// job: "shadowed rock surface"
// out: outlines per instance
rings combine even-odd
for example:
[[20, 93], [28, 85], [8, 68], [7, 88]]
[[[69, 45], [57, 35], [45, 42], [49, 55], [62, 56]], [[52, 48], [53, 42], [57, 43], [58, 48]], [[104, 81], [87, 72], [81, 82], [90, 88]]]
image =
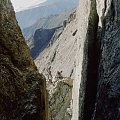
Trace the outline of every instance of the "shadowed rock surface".
[[[120, 43], [120, 32], [119, 28], [120, 22], [120, 7], [119, 9], [120, 0], [80, 0], [80, 6], [78, 10], [78, 27], [79, 39], [77, 40], [78, 44], [78, 54], [77, 52], [78, 57], [76, 61], [76, 76], [75, 80], [73, 84], [73, 94], [76, 93], [73, 97], [73, 116], [72, 120], [119, 120], [120, 118], [120, 54], [119, 50], [120, 46], [119, 41]], [[79, 105], [79, 108], [75, 107]]]
[[27, 46], [23, 37], [20, 29], [16, 20], [14, 11], [12, 6], [10, 0], [1, 0], [0, 3], [0, 120], [48, 120], [47, 99], [47, 94], [45, 86], [45, 79], [43, 75], [39, 74], [35, 65], [30, 55], [30, 52]]
[[[94, 113], [93, 120], [119, 120], [120, 118], [120, 26], [120, 9], [119, 4], [120, 6], [120, 0], [109, 0], [111, 1], [104, 0], [104, 6], [102, 6], [104, 11], [102, 15], [102, 17], [99, 15], [102, 19], [100, 19], [102, 23], [102, 28], [101, 37], [99, 38], [101, 43], [101, 49], [99, 69], [98, 83], [97, 96], [96, 105]], [[102, 8], [98, 8], [98, 14], [101, 9]], [[100, 4], [100, 1], [98, 0], [98, 4]]]
[[52, 38], [55, 32], [59, 27], [55, 28], [49, 29], [41, 29], [43, 28], [36, 30], [36, 31], [34, 35], [33, 42], [34, 47], [32, 49], [31, 47], [31, 52], [33, 59], [37, 58], [37, 57], [47, 46], [48, 48], [48, 44], [49, 45]]

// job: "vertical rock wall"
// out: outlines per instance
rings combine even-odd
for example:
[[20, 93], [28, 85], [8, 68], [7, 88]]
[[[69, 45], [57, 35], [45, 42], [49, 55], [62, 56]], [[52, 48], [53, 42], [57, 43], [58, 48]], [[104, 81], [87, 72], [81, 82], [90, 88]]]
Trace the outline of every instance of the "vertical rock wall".
[[76, 57], [76, 78], [73, 84], [73, 116], [72, 120], [91, 120], [89, 119], [96, 120], [119, 120], [120, 118], [120, 80], [119, 82], [120, 77], [119, 73], [120, 69], [119, 51], [120, 43], [119, 45], [120, 33], [119, 27], [120, 23], [120, 10], [119, 8], [120, 0], [80, 0], [80, 6], [78, 10], [78, 27], [79, 32], [78, 47], [78, 53]]
[[85, 93], [84, 88], [82, 86], [81, 88], [83, 88], [83, 89], [81, 89], [81, 92], [83, 92], [83, 95], [81, 97], [81, 104], [79, 101], [80, 87], [80, 83], [83, 81], [81, 81], [82, 77], [81, 72], [82, 74], [82, 67], [83, 59], [84, 49], [84, 45], [86, 37], [88, 24], [88, 20], [90, 12], [90, 1], [88, 0], [80, 0], [80, 4], [79, 2], [80, 5], [77, 11], [79, 12], [77, 14], [78, 18], [78, 32], [79, 38], [77, 40], [77, 49], [78, 49], [76, 57], [76, 72], [75, 79], [73, 83], [73, 92], [72, 96], [73, 100], [73, 113], [72, 120], [78, 120], [79, 116], [79, 113], [82, 113], [79, 111], [79, 107], [80, 105], [82, 111], [83, 106], [82, 104], [84, 100], [84, 95]]
[[[102, 16], [99, 15], [100, 18], [102, 23], [102, 30], [101, 34], [102, 34], [100, 39], [101, 43], [101, 55], [100, 59], [98, 83], [97, 96], [96, 105], [94, 113], [93, 120], [119, 120], [120, 118], [120, 26], [119, 28], [120, 24], [120, 0], [104, 0], [104, 6], [99, 7], [98, 10], [98, 14], [100, 10], [101, 11], [104, 11], [103, 12]], [[98, 6], [100, 1], [98, 0]]]
[[10, 0], [0, 0], [0, 120], [48, 120], [47, 99], [47, 95], [45, 87], [46, 87], [45, 83], [45, 79], [42, 75], [38, 73], [36, 66], [34, 64], [30, 55], [30, 52], [28, 48], [22, 35], [22, 33], [18, 25], [16, 20], [14, 11], [12, 6]]

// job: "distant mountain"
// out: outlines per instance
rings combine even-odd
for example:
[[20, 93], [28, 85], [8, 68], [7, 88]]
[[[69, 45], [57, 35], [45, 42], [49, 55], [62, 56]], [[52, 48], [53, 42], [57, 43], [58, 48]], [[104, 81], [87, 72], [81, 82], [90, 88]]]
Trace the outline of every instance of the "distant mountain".
[[48, 46], [56, 30], [57, 29], [59, 28], [47, 29], [41, 29], [43, 28], [36, 30], [36, 31], [33, 38], [35, 40], [32, 41], [34, 45], [31, 49], [31, 53], [34, 60], [47, 46]]
[[54, 15], [52, 15], [46, 18], [41, 18], [33, 24], [30, 26], [22, 30], [23, 32], [23, 34], [26, 40], [29, 40], [31, 37], [32, 35], [33, 37], [36, 30], [41, 28], [46, 29], [50, 29], [58, 27], [63, 26], [63, 22], [68, 19], [68, 18], [73, 11], [75, 11], [75, 9], [71, 9], [73, 10], [66, 11], [60, 14]]
[[[42, 28], [41, 27], [41, 22], [38, 22], [40, 23], [40, 26], [39, 26], [39, 24], [37, 24], [40, 28], [36, 30], [35, 29], [36, 28], [38, 27], [33, 26], [33, 29], [31, 26], [31, 29], [28, 29], [28, 35], [30, 36], [28, 40], [26, 41], [28, 45], [31, 50], [31, 52], [33, 59], [35, 59], [39, 56], [42, 51], [52, 45], [59, 37], [62, 33], [64, 29], [67, 25], [69, 23], [74, 19], [75, 19], [76, 15], [75, 12], [77, 11], [74, 9], [75, 10], [71, 12], [73, 13], [70, 13], [68, 18], [65, 20], [63, 18], [65, 17], [61, 15], [60, 15], [51, 18], [51, 22], [49, 19], [48, 22], [50, 24], [46, 24], [49, 25], [45, 28], [46, 27]], [[63, 26], [58, 25], [58, 23], [61, 23], [59, 22], [62, 21], [62, 25]], [[36, 31], [34, 32], [32, 34], [32, 29], [34, 31], [34, 30]], [[62, 18], [60, 19], [60, 16], [62, 16]], [[65, 21], [63, 22], [63, 19]], [[59, 21], [59, 18], [60, 20], [61, 21]], [[51, 26], [52, 24], [52, 28]]]
[[41, 18], [47, 17], [53, 15], [60, 14], [67, 10], [69, 10], [77, 6], [79, 1], [80, 0], [48, 0], [42, 4], [35, 6], [33, 6], [33, 7], [23, 11], [17, 12], [16, 11], [16, 16], [19, 24], [22, 29], [26, 28], [30, 26], [40, 19]]

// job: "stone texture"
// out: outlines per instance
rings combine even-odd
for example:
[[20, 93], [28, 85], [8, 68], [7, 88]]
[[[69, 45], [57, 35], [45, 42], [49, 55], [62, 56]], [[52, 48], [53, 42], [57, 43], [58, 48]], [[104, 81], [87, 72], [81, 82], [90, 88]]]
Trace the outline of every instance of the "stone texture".
[[101, 41], [101, 55], [100, 59], [99, 76], [98, 88], [97, 92], [97, 96], [96, 105], [94, 113], [93, 120], [119, 120], [120, 118], [120, 51], [119, 53], [120, 45], [120, 32], [119, 28], [120, 22], [120, 10], [119, 3], [120, 5], [120, 0], [104, 0], [105, 3], [103, 9], [104, 7], [104, 12], [102, 16], [102, 35], [100, 39]]
[[0, 3], [0, 120], [48, 120], [47, 99], [47, 93], [45, 87], [46, 87], [45, 83], [45, 79], [43, 75], [39, 74], [35, 65], [30, 55], [30, 52], [27, 46], [23, 37], [20, 29], [16, 20], [14, 11], [12, 6], [10, 0], [1, 0]]
[[51, 84], [50, 85], [49, 83], [47, 88], [49, 92], [49, 104], [50, 116], [50, 120], [70, 120], [72, 116], [71, 99], [72, 101], [72, 92], [73, 80], [69, 78], [65, 78], [61, 80], [62, 79], [60, 79], [55, 82]]
[[[48, 82], [47, 87], [48, 85], [48, 91], [50, 88], [49, 95], [50, 99], [49, 100], [49, 104], [51, 119], [54, 120], [70, 120], [72, 115], [72, 87], [71, 87], [73, 84], [69, 82], [68, 83], [64, 83], [63, 81], [57, 83], [57, 87], [55, 84], [54, 86], [54, 81], [56, 85], [56, 78], [55, 78], [58, 71], [62, 71], [62, 75], [64, 79], [70, 78], [74, 79], [76, 77], [74, 76], [75, 70], [75, 64], [77, 49], [77, 36], [78, 38], [77, 31], [77, 26], [76, 11], [72, 11], [72, 12], [67, 20], [64, 21], [64, 26], [56, 30], [50, 42], [48, 47], [43, 50], [35, 60], [35, 62], [39, 69], [39, 71], [45, 75], [46, 79]], [[49, 83], [48, 76], [51, 78], [53, 83]], [[48, 72], [48, 68], [50, 68], [51, 74], [51, 76]], [[53, 93], [52, 92], [52, 91], [56, 93], [55, 94]], [[71, 103], [71, 108], [70, 106]], [[52, 94], [52, 98], [51, 96]]]
[[[88, 0], [81, 0], [79, 4], [79, 7], [77, 11], [78, 23], [78, 34], [77, 45], [76, 62], [75, 79], [73, 83], [73, 90], [72, 94], [73, 104], [73, 111], [72, 120], [78, 120], [80, 115], [81, 116], [83, 116], [79, 114], [82, 114], [84, 98], [85, 91], [84, 89], [86, 88], [82, 87], [85, 85], [81, 85], [81, 87], [80, 87], [82, 77], [81, 72], [82, 74], [82, 65], [83, 61], [84, 49], [84, 45], [87, 32], [88, 22], [88, 20], [90, 12], [90, 1]], [[81, 99], [80, 96], [80, 90], [82, 92]], [[84, 61], [87, 62], [87, 61], [88, 60]], [[80, 103], [79, 101], [80, 98]]]
[[[72, 120], [107, 120], [119, 120], [120, 118], [120, 80], [119, 82], [120, 77], [119, 73], [120, 69], [119, 58], [119, 43], [120, 35], [119, 31], [120, 19], [120, 10], [119, 6], [120, 2], [119, 0], [81, 0], [80, 2], [80, 6], [78, 10], [78, 27], [79, 39], [77, 40], [78, 46], [78, 50], [76, 62], [76, 78], [74, 82], [73, 83], [73, 115]], [[99, 18], [99, 23], [98, 21]]]
[[38, 67], [39, 71], [45, 75], [47, 78], [47, 72], [46, 72], [49, 67], [51, 67], [51, 72], [53, 79], [56, 75], [57, 71], [62, 71], [63, 78], [64, 77], [72, 77], [70, 78], [74, 79], [75, 67], [75, 61], [77, 50], [76, 45], [77, 47], [77, 19], [75, 19], [76, 13], [77, 12], [72, 12], [72, 13], [67, 21], [66, 26], [67, 27], [62, 27], [56, 30], [56, 31], [49, 44], [49, 46], [42, 51], [35, 60], [35, 63]]

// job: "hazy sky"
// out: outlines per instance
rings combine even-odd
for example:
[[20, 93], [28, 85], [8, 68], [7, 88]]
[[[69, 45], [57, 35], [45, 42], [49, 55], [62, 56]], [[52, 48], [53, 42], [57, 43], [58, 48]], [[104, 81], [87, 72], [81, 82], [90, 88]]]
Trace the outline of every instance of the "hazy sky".
[[37, 6], [37, 5], [46, 1], [48, 0], [11, 0], [13, 4], [14, 8], [16, 12], [19, 11], [26, 9], [30, 7]]

